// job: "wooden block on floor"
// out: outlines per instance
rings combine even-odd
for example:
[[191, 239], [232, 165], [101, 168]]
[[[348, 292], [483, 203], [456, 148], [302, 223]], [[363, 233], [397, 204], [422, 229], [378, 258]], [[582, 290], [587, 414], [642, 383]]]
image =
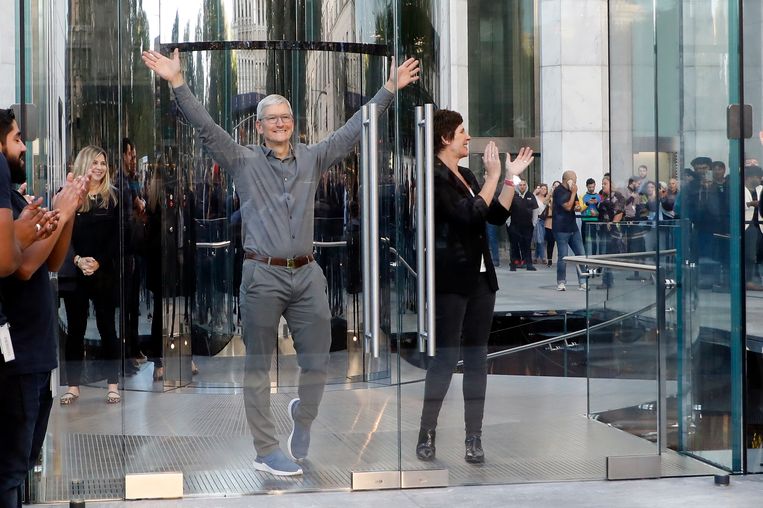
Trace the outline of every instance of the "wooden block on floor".
[[151, 473], [131, 474], [125, 475], [125, 499], [129, 500], [144, 499], [170, 499], [183, 497], [183, 474], [180, 472], [164, 472], [162, 473]]

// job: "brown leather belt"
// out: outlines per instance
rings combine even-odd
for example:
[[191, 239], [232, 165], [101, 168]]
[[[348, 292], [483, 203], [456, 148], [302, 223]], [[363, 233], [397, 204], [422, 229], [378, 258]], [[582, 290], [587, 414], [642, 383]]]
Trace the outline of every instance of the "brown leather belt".
[[316, 260], [312, 254], [290, 258], [278, 258], [266, 256], [251, 252], [246, 252], [244, 258], [276, 266], [284, 266], [290, 268], [299, 268]]

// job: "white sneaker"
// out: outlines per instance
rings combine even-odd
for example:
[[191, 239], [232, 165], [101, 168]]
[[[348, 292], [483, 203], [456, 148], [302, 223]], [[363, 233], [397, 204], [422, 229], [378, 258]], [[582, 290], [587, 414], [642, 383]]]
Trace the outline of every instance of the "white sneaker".
[[579, 284], [578, 291], [586, 291], [587, 289], [587, 284], [585, 283]]
[[557, 291], [566, 291], [566, 286], [564, 282], [559, 282], [557, 286]]

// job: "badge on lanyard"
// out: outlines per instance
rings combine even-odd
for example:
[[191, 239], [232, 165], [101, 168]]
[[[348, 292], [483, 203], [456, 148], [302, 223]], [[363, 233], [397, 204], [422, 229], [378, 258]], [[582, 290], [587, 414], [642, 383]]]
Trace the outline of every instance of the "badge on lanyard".
[[0, 351], [6, 363], [14, 360], [15, 356], [11, 339], [9, 328], [10, 328], [8, 322], [0, 327]]

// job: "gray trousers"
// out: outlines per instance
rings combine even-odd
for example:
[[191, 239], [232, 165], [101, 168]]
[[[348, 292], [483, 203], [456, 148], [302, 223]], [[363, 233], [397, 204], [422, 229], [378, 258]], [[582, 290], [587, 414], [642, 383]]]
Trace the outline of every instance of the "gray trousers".
[[280, 447], [275, 434], [275, 425], [270, 402], [270, 372], [273, 354], [277, 343], [277, 329], [282, 314], [286, 320], [292, 335], [300, 369], [298, 394], [300, 399], [296, 420], [308, 427], [317, 416], [326, 381], [331, 339], [330, 322], [331, 317], [327, 295], [327, 283], [319, 265], [315, 261], [297, 269], [268, 265], [254, 260], [245, 260], [243, 264], [240, 300], [244, 340], [246, 348], [244, 387], [245, 410], [254, 441], [254, 446], [259, 456], [267, 455]]

